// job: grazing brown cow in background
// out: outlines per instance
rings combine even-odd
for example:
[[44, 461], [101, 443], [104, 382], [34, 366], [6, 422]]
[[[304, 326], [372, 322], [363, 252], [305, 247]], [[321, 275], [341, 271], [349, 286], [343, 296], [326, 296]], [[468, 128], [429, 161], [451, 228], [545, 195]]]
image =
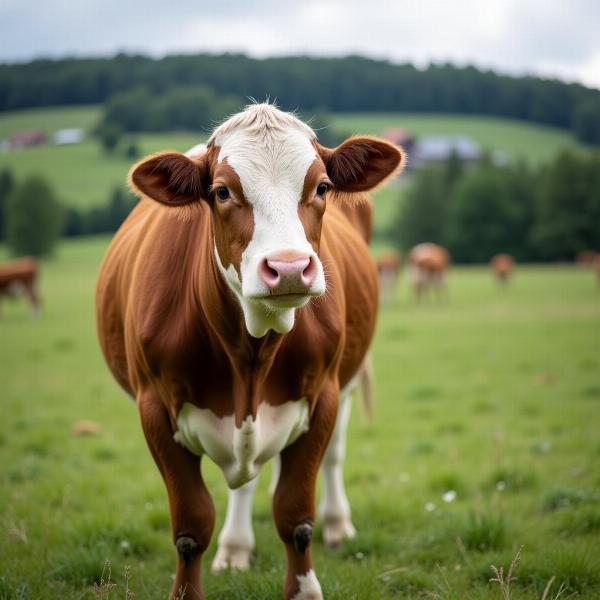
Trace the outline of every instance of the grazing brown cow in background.
[[587, 267], [593, 267], [595, 263], [598, 253], [594, 250], [589, 249], [578, 252], [575, 257], [575, 261], [578, 266]]
[[360, 196], [399, 170], [403, 156], [395, 146], [373, 137], [353, 137], [334, 150], [322, 147], [309, 127], [294, 116], [267, 104], [251, 106], [216, 129], [206, 146], [185, 155], [174, 152], [157, 154], [138, 163], [131, 172], [131, 183], [143, 199], [117, 232], [102, 266], [97, 289], [98, 332], [105, 358], [116, 379], [136, 400], [147, 442], [165, 482], [169, 499], [173, 537], [177, 552], [177, 569], [171, 597], [184, 589], [186, 600], [203, 598], [200, 582], [201, 556], [209, 545], [216, 513], [200, 472], [200, 458], [206, 454], [221, 468], [230, 489], [227, 514], [212, 569], [247, 568], [254, 541], [251, 522], [252, 497], [261, 465], [280, 454], [280, 461], [273, 501], [274, 519], [287, 554], [286, 599], [322, 599], [320, 585], [312, 567], [310, 544], [315, 513], [315, 483], [321, 459], [324, 478], [322, 508], [325, 540], [334, 543], [354, 534], [342, 476], [346, 429], [349, 413], [348, 394], [358, 382], [373, 333], [378, 301], [377, 273], [362, 232], [354, 224], [365, 207]]
[[384, 251], [376, 259], [376, 263], [379, 275], [380, 286], [383, 292], [393, 290], [396, 284], [400, 272], [401, 264], [401, 258], [399, 253], [391, 250]]
[[0, 297], [5, 296], [15, 296], [20, 294], [24, 294], [30, 302], [34, 314], [38, 313], [41, 307], [41, 302], [38, 291], [38, 283], [39, 269], [38, 262], [33, 258], [27, 257], [10, 262], [0, 264]]
[[409, 253], [408, 260], [410, 266], [411, 278], [413, 283], [416, 301], [420, 302], [430, 290], [437, 292], [438, 297], [440, 299], [445, 286], [445, 276], [450, 264], [450, 256], [447, 250], [441, 246], [433, 243], [422, 243], [413, 247]]
[[511, 277], [515, 266], [515, 262], [512, 256], [506, 253], [496, 254], [491, 260], [490, 264], [493, 274], [502, 285], [506, 285]]

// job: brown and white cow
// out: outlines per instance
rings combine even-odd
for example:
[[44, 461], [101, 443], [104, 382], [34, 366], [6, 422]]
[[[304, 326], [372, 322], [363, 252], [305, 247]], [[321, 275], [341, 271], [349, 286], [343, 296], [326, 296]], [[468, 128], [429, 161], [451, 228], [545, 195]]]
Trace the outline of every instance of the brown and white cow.
[[393, 290], [397, 282], [401, 267], [401, 255], [397, 252], [392, 250], [388, 250], [379, 254], [376, 259], [376, 263], [379, 275], [380, 286], [383, 292], [388, 292]]
[[0, 264], [0, 297], [5, 296], [15, 296], [21, 294], [25, 295], [28, 299], [32, 307], [33, 313], [37, 314], [41, 307], [41, 302], [38, 291], [38, 284], [39, 268], [37, 259], [26, 257], [6, 263]]
[[494, 255], [490, 261], [490, 266], [493, 274], [500, 284], [506, 285], [511, 277], [515, 266], [515, 262], [512, 256], [506, 253], [501, 253]]
[[578, 252], [575, 257], [575, 261], [578, 266], [583, 267], [593, 267], [595, 263], [598, 254], [595, 250], [587, 249]]
[[274, 519], [287, 554], [285, 598], [322, 598], [320, 586], [312, 568], [310, 544], [315, 513], [315, 480], [323, 457], [324, 494], [321, 505], [325, 540], [333, 544], [354, 533], [342, 475], [346, 428], [350, 407], [346, 399], [359, 378], [375, 326], [378, 297], [377, 273], [365, 241], [364, 214], [371, 214], [364, 194], [400, 169], [404, 158], [399, 148], [371, 136], [351, 138], [335, 149], [320, 147], [312, 130], [294, 116], [265, 103], [249, 107], [217, 128], [207, 143], [185, 155], [174, 152], [159, 153], [138, 163], [131, 171], [131, 183], [142, 199], [116, 235], [102, 266], [97, 289], [97, 322], [102, 351], [117, 381], [135, 398], [147, 442], [167, 486], [174, 542], [177, 549], [177, 569], [172, 595], [185, 588], [185, 600], [202, 598], [199, 564], [213, 532], [215, 510], [200, 473], [200, 458], [206, 454], [221, 468], [230, 489], [227, 514], [212, 569], [247, 568], [254, 543], [251, 521], [252, 496], [261, 466], [274, 457], [280, 456], [273, 502]]
[[433, 243], [422, 243], [413, 247], [409, 253], [408, 260], [410, 267], [411, 278], [414, 286], [415, 298], [417, 302], [421, 301], [430, 290], [435, 290], [440, 298], [445, 286], [445, 277], [451, 261], [450, 256], [447, 250], [441, 246]]

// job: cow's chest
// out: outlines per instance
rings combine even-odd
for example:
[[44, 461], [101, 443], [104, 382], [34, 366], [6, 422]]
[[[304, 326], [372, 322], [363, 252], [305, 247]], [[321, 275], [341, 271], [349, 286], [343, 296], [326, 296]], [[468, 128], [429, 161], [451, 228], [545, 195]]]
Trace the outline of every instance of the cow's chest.
[[309, 424], [309, 402], [304, 398], [297, 401], [289, 401], [277, 406], [272, 406], [265, 402], [260, 403], [255, 420], [249, 415], [240, 427], [236, 427], [233, 415], [218, 417], [209, 409], [200, 408], [187, 402], [181, 408], [176, 418], [177, 430], [174, 435], [175, 440], [197, 455], [206, 454], [222, 469], [229, 487], [236, 488], [246, 483], [256, 477], [262, 465], [308, 430]]

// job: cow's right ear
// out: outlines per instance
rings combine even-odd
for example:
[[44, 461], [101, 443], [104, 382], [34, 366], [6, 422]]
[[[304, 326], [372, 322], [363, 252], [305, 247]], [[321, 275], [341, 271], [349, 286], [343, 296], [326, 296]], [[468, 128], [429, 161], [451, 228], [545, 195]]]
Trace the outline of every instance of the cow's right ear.
[[132, 167], [129, 176], [131, 186], [135, 192], [149, 197], [165, 205], [174, 207], [186, 205], [207, 198], [208, 180], [208, 165], [207, 154], [192, 158], [177, 152], [160, 152], [144, 159]]

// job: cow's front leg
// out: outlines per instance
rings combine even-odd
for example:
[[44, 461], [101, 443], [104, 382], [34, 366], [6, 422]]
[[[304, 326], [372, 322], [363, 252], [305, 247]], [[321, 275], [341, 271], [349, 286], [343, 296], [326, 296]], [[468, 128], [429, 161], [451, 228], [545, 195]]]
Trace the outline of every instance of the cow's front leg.
[[352, 523], [350, 505], [346, 495], [343, 476], [343, 468], [345, 453], [347, 428], [350, 415], [352, 398], [349, 391], [341, 395], [339, 408], [335, 428], [327, 449], [322, 466], [323, 482], [322, 499], [318, 512], [323, 524], [323, 539], [326, 545], [333, 547], [337, 546], [344, 538], [353, 538], [357, 533]]
[[255, 540], [252, 525], [252, 508], [254, 492], [258, 481], [258, 476], [255, 479], [235, 490], [228, 490], [228, 498], [226, 519], [218, 539], [218, 549], [211, 567], [213, 571], [220, 571], [229, 568], [244, 570], [249, 568], [250, 555], [255, 545]]
[[201, 476], [199, 458], [174, 441], [172, 428], [166, 411], [159, 398], [152, 392], [145, 392], [139, 396], [137, 403], [146, 440], [164, 480], [168, 494], [173, 538], [177, 551], [177, 563], [175, 580], [169, 599], [202, 600], [204, 596], [201, 588], [200, 579], [201, 557], [208, 546], [213, 532], [215, 517], [214, 505]]
[[318, 469], [335, 424], [339, 386], [330, 383], [319, 397], [315, 410], [311, 419], [309, 431], [301, 436], [281, 453], [281, 471], [273, 499], [273, 508], [276, 525], [280, 536], [285, 545], [287, 557], [287, 570], [285, 584], [285, 600], [321, 600], [322, 596], [320, 585], [312, 568], [311, 551], [310, 547], [315, 516], [315, 492]]

